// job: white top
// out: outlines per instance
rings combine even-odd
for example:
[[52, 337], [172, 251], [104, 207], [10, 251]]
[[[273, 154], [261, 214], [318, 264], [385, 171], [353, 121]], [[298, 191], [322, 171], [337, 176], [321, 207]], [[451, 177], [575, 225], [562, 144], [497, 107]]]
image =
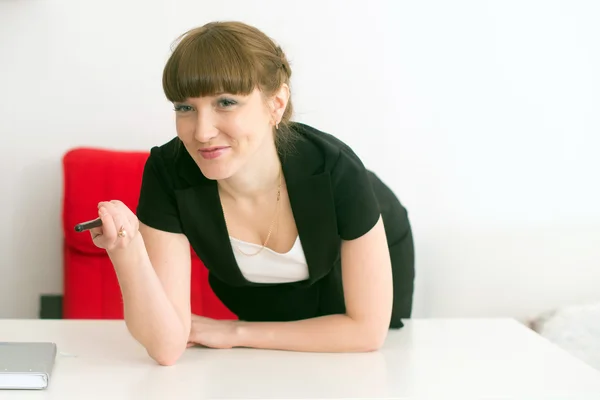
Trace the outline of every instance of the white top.
[[[262, 246], [230, 237], [236, 260], [239, 267], [244, 277], [249, 281], [259, 283], [283, 283], [300, 281], [308, 279], [309, 275], [307, 263], [299, 237], [297, 237], [293, 247], [286, 253], [278, 253], [266, 247], [259, 253], [254, 255]], [[237, 249], [241, 249], [243, 253]]]
[[408, 320], [404, 329], [390, 331], [386, 343], [380, 351], [368, 353], [310, 353], [262, 350], [241, 348], [222, 350], [197, 347], [187, 349], [175, 366], [167, 367], [158, 366], [130, 335], [123, 321], [33, 320], [0, 320], [0, 341], [55, 341], [59, 352], [48, 389], [44, 391], [0, 391], [0, 400], [67, 400], [242, 399], [415, 399], [440, 400], [509, 399], [513, 400], [568, 399], [600, 399], [600, 372], [588, 366], [514, 320], [503, 319], [495, 320], [486, 319]]

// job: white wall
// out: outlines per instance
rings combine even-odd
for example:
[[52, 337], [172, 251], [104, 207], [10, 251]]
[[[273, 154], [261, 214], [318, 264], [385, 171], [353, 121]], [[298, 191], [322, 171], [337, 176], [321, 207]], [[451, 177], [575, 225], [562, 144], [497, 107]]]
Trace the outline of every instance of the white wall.
[[186, 29], [216, 19], [239, 19], [257, 25], [281, 43], [292, 61], [297, 119], [337, 135], [355, 148], [368, 165], [390, 184], [410, 210], [416, 238], [418, 277], [414, 316], [525, 316], [553, 306], [600, 300], [600, 203], [599, 174], [600, 46], [600, 7], [596, 1], [417, 1], [235, 1], [129, 0], [94, 2], [46, 0], [0, 0], [0, 132], [2, 136], [0, 181], [4, 189], [0, 202], [0, 317], [36, 317], [39, 293], [61, 293], [61, 155], [70, 147], [83, 145], [145, 150], [174, 136], [171, 110], [161, 91], [161, 74], [172, 40]]

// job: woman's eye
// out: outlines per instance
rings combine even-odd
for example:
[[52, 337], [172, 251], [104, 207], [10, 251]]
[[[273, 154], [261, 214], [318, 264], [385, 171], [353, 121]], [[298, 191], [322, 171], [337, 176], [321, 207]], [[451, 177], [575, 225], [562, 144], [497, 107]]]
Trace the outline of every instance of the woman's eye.
[[221, 99], [218, 101], [218, 105], [223, 108], [231, 107], [232, 106], [236, 104], [237, 104], [234, 100], [228, 99]]
[[191, 106], [179, 104], [174, 106], [174, 110], [178, 112], [185, 112], [192, 111], [193, 109]]

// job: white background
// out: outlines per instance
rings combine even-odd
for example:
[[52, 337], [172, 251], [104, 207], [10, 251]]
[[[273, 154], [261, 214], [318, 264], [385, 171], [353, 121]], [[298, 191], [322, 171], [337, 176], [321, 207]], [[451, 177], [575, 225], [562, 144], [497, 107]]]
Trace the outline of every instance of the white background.
[[557, 306], [600, 300], [600, 77], [600, 2], [584, 1], [246, 1], [121, 0], [117, 1], [0, 0], [0, 185], [0, 317], [37, 317], [39, 294], [62, 292], [61, 157], [67, 149], [79, 145], [144, 150], [168, 140], [175, 135], [171, 107], [162, 94], [161, 73], [173, 39], [188, 29], [215, 19], [245, 21], [262, 29], [281, 44], [292, 63], [296, 119], [332, 133], [351, 145], [367, 164], [391, 186], [410, 211], [417, 249], [417, 282], [414, 317], [527, 316]]

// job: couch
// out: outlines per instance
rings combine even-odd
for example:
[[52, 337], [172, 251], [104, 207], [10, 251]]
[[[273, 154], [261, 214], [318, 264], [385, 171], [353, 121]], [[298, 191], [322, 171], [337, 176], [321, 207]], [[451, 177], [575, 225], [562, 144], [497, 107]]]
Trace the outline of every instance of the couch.
[[[123, 305], [121, 293], [115, 272], [105, 250], [97, 248], [92, 242], [89, 232], [79, 233], [74, 230], [76, 223], [97, 218], [97, 205], [99, 201], [117, 199], [123, 201], [134, 213], [137, 205], [143, 170], [149, 152], [117, 150], [81, 147], [72, 149], [66, 152], [62, 160], [64, 184], [62, 216], [64, 236], [64, 290], [62, 304], [62, 318], [71, 319], [123, 319]], [[237, 317], [221, 303], [209, 286], [207, 269], [192, 249], [190, 249], [192, 257], [191, 282], [191, 313], [217, 319], [236, 319]]]

